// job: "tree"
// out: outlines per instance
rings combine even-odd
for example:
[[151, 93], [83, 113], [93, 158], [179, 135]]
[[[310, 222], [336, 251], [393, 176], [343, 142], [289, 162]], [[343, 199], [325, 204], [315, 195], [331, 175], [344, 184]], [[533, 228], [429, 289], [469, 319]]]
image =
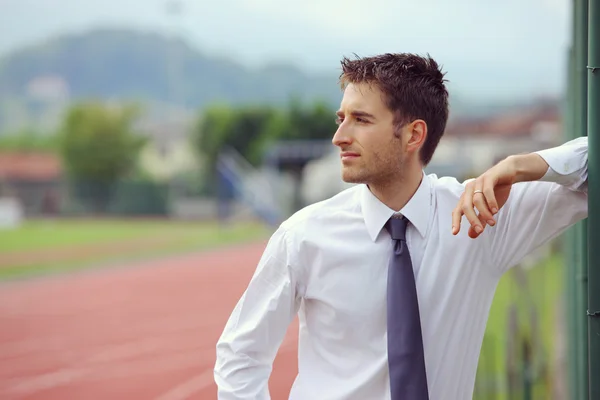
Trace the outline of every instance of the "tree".
[[316, 102], [309, 105], [303, 105], [298, 101], [292, 99], [286, 112], [273, 119], [267, 129], [266, 135], [271, 141], [284, 140], [330, 140], [335, 132], [336, 128], [334, 111], [324, 102]]
[[[269, 106], [249, 106], [234, 108], [221, 105], [215, 105], [207, 109], [201, 115], [192, 136], [193, 145], [199, 156], [205, 161], [204, 184], [212, 188], [222, 188], [225, 183], [218, 185], [216, 164], [219, 156], [226, 147], [230, 147], [234, 149], [253, 165], [257, 166], [261, 164], [266, 151], [271, 144], [278, 141], [293, 140], [330, 140], [336, 129], [334, 118], [336, 114], [324, 103], [315, 103], [304, 105], [298, 101], [292, 100], [286, 109], [277, 108]], [[290, 166], [294, 173], [299, 174], [303, 165]], [[226, 198], [231, 193], [224, 193]]]
[[96, 211], [104, 211], [108, 203], [111, 187], [120, 179], [125, 177], [133, 171], [137, 163], [137, 159], [140, 151], [146, 143], [146, 139], [136, 134], [132, 126], [138, 114], [139, 108], [132, 106], [114, 108], [95, 102], [76, 104], [68, 111], [60, 133], [59, 147], [68, 176], [75, 183], [77, 195], [90, 198]]
[[217, 159], [220, 153], [227, 147], [232, 148], [238, 152], [253, 165], [259, 165], [262, 157], [262, 146], [267, 126], [277, 113], [275, 109], [269, 107], [255, 106], [232, 108], [225, 106], [216, 105], [207, 109], [200, 117], [192, 135], [192, 143], [199, 156], [205, 160], [208, 174], [214, 173]]
[[56, 148], [56, 137], [53, 135], [46, 135], [30, 130], [24, 130], [0, 136], [0, 150], [23, 152], [53, 152]]

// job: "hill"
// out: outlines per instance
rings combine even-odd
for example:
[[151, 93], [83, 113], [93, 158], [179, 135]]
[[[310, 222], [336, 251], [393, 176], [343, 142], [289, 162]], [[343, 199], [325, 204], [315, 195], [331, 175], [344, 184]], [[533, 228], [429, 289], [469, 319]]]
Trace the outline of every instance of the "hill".
[[[284, 105], [293, 97], [307, 101], [322, 100], [334, 107], [338, 106], [341, 95], [338, 85], [338, 65], [332, 66], [331, 72], [326, 74], [308, 74], [293, 65], [271, 64], [259, 69], [253, 69], [235, 61], [235, 54], [227, 58], [210, 56], [195, 48], [183, 40], [172, 38], [155, 33], [123, 29], [97, 29], [78, 34], [63, 35], [19, 50], [0, 58], [0, 133], [29, 127], [42, 130], [53, 126], [61, 119], [61, 113], [71, 101], [89, 98], [97, 98], [108, 101], [137, 100], [145, 103], [155, 119], [164, 118], [166, 110], [177, 108], [195, 112], [211, 103], [220, 102], [236, 105], [246, 103], [258, 103]], [[501, 109], [514, 109], [523, 106], [516, 104], [502, 105], [473, 102], [456, 95], [460, 88], [452, 88], [451, 99], [452, 117], [496, 114]]]
[[114, 100], [137, 99], [148, 103], [171, 104], [190, 109], [200, 108], [216, 101], [233, 104], [252, 103], [280, 104], [288, 102], [291, 96], [306, 100], [323, 100], [332, 104], [338, 104], [340, 94], [337, 84], [337, 73], [333, 68], [331, 74], [310, 76], [292, 65], [270, 65], [260, 69], [250, 69], [229, 59], [210, 57], [193, 48], [184, 41], [146, 32], [128, 30], [100, 29], [76, 35], [61, 36], [9, 54], [0, 59], [0, 108], [5, 111], [0, 115], [0, 125], [19, 114], [38, 114], [52, 104], [87, 98], [97, 98]]

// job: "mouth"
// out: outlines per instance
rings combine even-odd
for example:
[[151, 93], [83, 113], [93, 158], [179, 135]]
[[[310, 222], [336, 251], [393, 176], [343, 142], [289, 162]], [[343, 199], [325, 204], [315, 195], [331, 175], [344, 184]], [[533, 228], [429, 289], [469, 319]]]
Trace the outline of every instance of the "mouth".
[[353, 152], [342, 152], [340, 155], [342, 161], [346, 161], [354, 159], [359, 157], [361, 156], [357, 153]]

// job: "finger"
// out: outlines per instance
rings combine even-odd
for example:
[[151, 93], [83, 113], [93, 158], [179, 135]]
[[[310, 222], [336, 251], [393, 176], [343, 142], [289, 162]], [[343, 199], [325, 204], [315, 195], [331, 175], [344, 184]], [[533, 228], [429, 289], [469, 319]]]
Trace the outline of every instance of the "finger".
[[480, 221], [474, 209], [473, 200], [473, 196], [474, 188], [476, 184], [469, 184], [465, 189], [464, 197], [462, 202], [461, 209], [462, 212], [469, 222], [476, 233], [480, 234], [483, 230], [483, 226]]
[[452, 234], [454, 235], [458, 234], [460, 230], [461, 220], [463, 215], [461, 207], [462, 201], [464, 197], [464, 192], [452, 213]]
[[[481, 234], [476, 232], [473, 226], [472, 225], [469, 229], [468, 234], [469, 237], [473, 239], [477, 238], [477, 237]], [[479, 218], [482, 225], [483, 226], [485, 226], [486, 222], [484, 219], [481, 215], [481, 214], [477, 217]]]
[[463, 201], [468, 188], [474, 184], [475, 179], [471, 179], [465, 182], [465, 189], [452, 213], [452, 232], [455, 236], [460, 232], [463, 213], [462, 208]]
[[475, 206], [479, 212], [479, 219], [483, 225], [488, 224], [492, 226], [494, 225], [493, 215], [487, 204], [486, 198], [483, 192], [483, 186], [479, 186], [474, 192], [473, 198], [473, 202]]
[[483, 193], [490, 211], [493, 215], [497, 214], [499, 208], [497, 200], [495, 196], [495, 187], [496, 183], [493, 179], [489, 178], [485, 178], [483, 182]]
[[[477, 238], [481, 234], [485, 228], [487, 221], [486, 216], [479, 211], [478, 216], [479, 221], [482, 227], [482, 232], [477, 232], [474, 225], [469, 228], [468, 235], [470, 237], [473, 239]], [[477, 209], [478, 212], [480, 208], [485, 208], [481, 203], [483, 202], [482, 198], [484, 197], [478, 190], [482, 189], [475, 189], [473, 193], [473, 201], [474, 205]], [[481, 204], [478, 207], [477, 203]]]

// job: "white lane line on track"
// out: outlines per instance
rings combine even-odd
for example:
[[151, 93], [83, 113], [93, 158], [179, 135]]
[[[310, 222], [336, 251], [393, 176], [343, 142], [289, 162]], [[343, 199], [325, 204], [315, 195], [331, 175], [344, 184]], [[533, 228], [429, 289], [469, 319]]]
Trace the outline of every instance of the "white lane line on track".
[[[203, 390], [214, 383], [213, 369], [207, 371], [176, 386], [167, 392], [157, 397], [155, 400], [186, 400], [190, 398], [195, 394]], [[286, 351], [292, 348], [296, 344], [297, 338], [286, 336], [279, 350], [280, 351]]]
[[95, 364], [72, 368], [62, 368], [56, 371], [25, 378], [18, 378], [3, 382], [4, 390], [0, 389], [0, 398], [4, 395], [30, 395], [45, 390], [76, 383], [96, 382], [103, 381], [108, 382], [119, 379], [124, 379], [137, 376], [161, 374], [190, 368], [199, 369], [206, 368], [206, 361], [214, 357], [214, 349], [185, 350], [175, 354], [158, 354], [151, 359], [143, 358], [117, 364], [108, 368], [103, 364]]
[[210, 386], [213, 382], [213, 371], [211, 369], [189, 380], [184, 382], [158, 397], [154, 400], [182, 400], [190, 398], [193, 395]]

